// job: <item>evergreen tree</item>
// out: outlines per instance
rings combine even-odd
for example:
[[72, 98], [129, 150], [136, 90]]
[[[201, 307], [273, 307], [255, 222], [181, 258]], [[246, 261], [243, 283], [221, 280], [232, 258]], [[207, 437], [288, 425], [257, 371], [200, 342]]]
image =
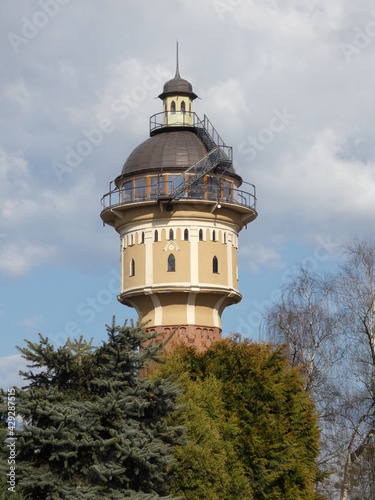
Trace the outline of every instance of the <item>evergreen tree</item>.
[[[27, 347], [20, 349], [24, 357], [32, 364], [29, 372], [23, 374], [29, 385], [22, 390], [16, 390], [17, 413], [23, 417], [25, 423], [23, 431], [17, 433], [17, 482], [31, 499], [90, 499], [157, 498], [166, 492], [168, 484], [167, 468], [171, 460], [171, 449], [174, 444], [182, 442], [183, 430], [179, 427], [165, 424], [165, 417], [175, 410], [178, 393], [177, 386], [167, 379], [150, 380], [140, 375], [149, 362], [155, 362], [162, 345], [153, 341], [139, 325], [119, 327], [113, 322], [112, 326], [107, 328], [108, 340], [97, 348], [83, 340], [68, 340], [65, 345], [56, 349], [41, 335], [39, 343], [27, 342]], [[1, 473], [6, 470], [6, 450], [0, 466]]]
[[[190, 397], [182, 399], [186, 406], [178, 420], [187, 424], [188, 430], [188, 446], [175, 448], [176, 461], [173, 466], [172, 492], [184, 492], [185, 498], [216, 499], [252, 498], [261, 499], [283, 500], [314, 499], [317, 474], [316, 462], [319, 444], [319, 433], [313, 403], [308, 393], [304, 391], [304, 381], [297, 368], [291, 369], [283, 349], [232, 338], [214, 344], [207, 352], [200, 354], [191, 349], [179, 348], [167, 359], [161, 373], [165, 376], [171, 373], [176, 373]], [[216, 449], [218, 459], [216, 463], [211, 452]], [[196, 457], [204, 457], [199, 468]], [[234, 492], [242, 484], [242, 495]], [[187, 481], [187, 477], [193, 470], [192, 481]], [[170, 417], [176, 419], [176, 413]]]

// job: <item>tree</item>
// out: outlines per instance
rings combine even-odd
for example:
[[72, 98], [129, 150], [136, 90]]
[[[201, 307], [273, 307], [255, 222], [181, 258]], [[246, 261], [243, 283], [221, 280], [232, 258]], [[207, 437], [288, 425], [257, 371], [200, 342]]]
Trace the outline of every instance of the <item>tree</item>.
[[[186, 406], [178, 420], [188, 425], [188, 446], [174, 448], [176, 460], [173, 470], [172, 487], [184, 487], [173, 491], [183, 491], [186, 498], [229, 499], [235, 498], [278, 499], [315, 499], [314, 489], [317, 476], [316, 458], [318, 453], [319, 432], [313, 402], [303, 386], [303, 380], [297, 368], [291, 368], [282, 348], [273, 349], [272, 345], [254, 344], [235, 337], [214, 344], [207, 352], [201, 354], [183, 347], [166, 359], [162, 374], [176, 373], [183, 387], [188, 388], [188, 398], [183, 400]], [[184, 476], [194, 469], [194, 485], [187, 485]], [[215, 464], [209, 458], [212, 449], [218, 449], [219, 461]], [[204, 461], [200, 468], [195, 466], [196, 456], [208, 457], [207, 466]], [[235, 491], [236, 485], [242, 483], [246, 487], [244, 496]], [[208, 483], [213, 486], [210, 492], [204, 491], [204, 486]], [[222, 478], [221, 486], [217, 478], [220, 474]]]
[[14, 490], [8, 491], [9, 485], [5, 479], [0, 479], [0, 500], [25, 500], [25, 495], [24, 497], [22, 490], [17, 486]]
[[[334, 276], [320, 274], [312, 271], [306, 267], [300, 266], [283, 286], [280, 299], [267, 310], [266, 317], [267, 338], [278, 344], [285, 345], [287, 354], [292, 366], [298, 366], [302, 371], [305, 383], [305, 390], [310, 390], [313, 396], [319, 416], [322, 445], [318, 463], [320, 468], [330, 471], [342, 451], [342, 441], [338, 439], [337, 427], [335, 423], [337, 419], [337, 402], [342, 399], [341, 388], [335, 378], [339, 364], [343, 357], [345, 349], [345, 344], [343, 340], [343, 321], [335, 300]], [[324, 488], [329, 489], [326, 481]]]
[[[320, 463], [326, 463], [332, 474], [331, 486], [341, 491], [341, 499], [353, 498], [372, 499], [375, 488], [372, 457], [375, 439], [375, 243], [367, 239], [355, 239], [343, 248], [343, 261], [338, 270], [328, 279], [321, 273], [311, 273], [302, 267], [284, 286], [280, 301], [274, 304], [267, 313], [267, 333], [270, 339], [287, 345], [288, 354], [293, 364], [302, 367], [306, 386], [310, 388], [320, 414], [320, 423], [323, 453], [320, 458]], [[325, 490], [329, 486], [326, 481]]]
[[[156, 498], [167, 491], [168, 483], [167, 467], [170, 463], [172, 446], [182, 442], [182, 428], [165, 424], [165, 417], [174, 411], [178, 394], [177, 386], [167, 379], [150, 380], [139, 375], [149, 362], [155, 362], [162, 345], [154, 343], [152, 337], [146, 335], [140, 325], [119, 327], [113, 322], [112, 326], [107, 328], [108, 340], [96, 348], [82, 339], [72, 341], [68, 339], [65, 345], [56, 349], [41, 335], [39, 343], [27, 342], [27, 347], [20, 349], [24, 357], [31, 365], [32, 370], [23, 374], [29, 385], [22, 390], [16, 389], [17, 412], [23, 417], [25, 423], [22, 432], [17, 432], [17, 481], [30, 499], [53, 498], [111, 499], [138, 498], [137, 492], [143, 495], [139, 498]], [[7, 469], [5, 451], [0, 467], [1, 472]]]
[[341, 308], [342, 314], [346, 321], [346, 334], [349, 340], [348, 356], [354, 377], [348, 389], [348, 393], [352, 396], [346, 400], [345, 411], [345, 417], [348, 423], [348, 443], [343, 478], [341, 500], [347, 500], [350, 490], [353, 465], [358, 463], [375, 438], [375, 246], [374, 242], [366, 239], [362, 240], [355, 239], [344, 248], [345, 261], [342, 265], [336, 281], [337, 295]]

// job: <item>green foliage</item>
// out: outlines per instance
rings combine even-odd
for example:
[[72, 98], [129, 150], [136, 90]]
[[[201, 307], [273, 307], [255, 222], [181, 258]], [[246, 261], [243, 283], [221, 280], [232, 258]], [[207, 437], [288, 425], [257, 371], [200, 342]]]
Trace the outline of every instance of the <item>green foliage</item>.
[[[167, 469], [171, 461], [171, 450], [173, 445], [182, 442], [183, 430], [179, 427], [166, 424], [165, 417], [174, 411], [178, 394], [177, 386], [169, 380], [159, 378], [152, 381], [140, 375], [149, 362], [155, 361], [162, 344], [154, 344], [152, 337], [147, 336], [141, 327], [117, 327], [114, 323], [107, 330], [109, 339], [97, 348], [82, 340], [67, 340], [66, 344], [56, 349], [42, 335], [39, 343], [27, 342], [27, 347], [20, 349], [23, 355], [32, 365], [33, 370], [24, 374], [29, 386], [21, 390], [16, 390], [17, 413], [21, 415], [25, 422], [24, 429], [17, 433], [17, 482], [31, 499], [56, 498], [108, 499], [137, 498], [157, 498], [167, 490], [168, 482]], [[6, 470], [6, 450], [4, 450], [0, 465], [0, 473]], [[139, 350], [142, 343], [145, 347]], [[1, 410], [5, 412], [4, 404]]]
[[291, 369], [282, 349], [274, 349], [270, 345], [254, 344], [234, 338], [215, 343], [206, 353], [200, 354], [186, 348], [179, 348], [166, 360], [161, 372], [164, 376], [175, 373], [186, 392], [180, 401], [186, 404], [185, 410], [171, 417], [174, 422], [186, 424], [188, 431], [188, 445], [174, 449], [176, 462], [173, 466], [172, 493], [184, 493], [185, 498], [216, 499], [248, 498], [282, 500], [315, 499], [314, 489], [317, 473], [316, 460], [318, 453], [319, 434], [312, 400], [304, 390], [302, 377], [297, 369]]
[[7, 489], [11, 486], [6, 482], [6, 480], [5, 479], [0, 479], [0, 500], [25, 500], [25, 496], [23, 494], [22, 490], [17, 485], [14, 490], [15, 491]]

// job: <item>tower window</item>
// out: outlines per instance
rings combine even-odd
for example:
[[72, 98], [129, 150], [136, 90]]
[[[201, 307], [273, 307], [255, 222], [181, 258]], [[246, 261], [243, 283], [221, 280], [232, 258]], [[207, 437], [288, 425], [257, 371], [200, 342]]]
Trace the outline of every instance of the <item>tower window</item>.
[[218, 269], [218, 260], [216, 256], [214, 256], [213, 259], [212, 263], [213, 273], [217, 273], [219, 272]]
[[185, 229], [184, 232], [184, 241], [188, 241], [189, 239], [189, 234], [188, 229]]
[[175, 113], [176, 111], [176, 106], [175, 101], [172, 101], [171, 104], [171, 113]]
[[170, 229], [169, 234], [169, 240], [172, 241], [174, 240], [174, 234], [173, 229]]
[[213, 230], [212, 235], [212, 241], [216, 241], [216, 234], [215, 230]]
[[175, 272], [175, 256], [172, 254], [171, 253], [168, 257], [168, 272]]
[[164, 108], [165, 112], [165, 116], [167, 116], [167, 104], [165, 101]]
[[224, 244], [228, 243], [227, 242], [227, 239], [226, 232], [224, 232]]
[[203, 241], [203, 231], [201, 228], [199, 231], [199, 241]]
[[157, 242], [158, 242], [158, 232], [159, 231], [155, 230], [154, 235], [154, 241]]
[[191, 103], [189, 103], [189, 116], [191, 116]]
[[130, 266], [130, 276], [135, 276], [135, 263], [134, 259], [131, 259]]
[[145, 240], [145, 235], [144, 231], [142, 231], [141, 236], [141, 243], [144, 244]]
[[185, 101], [182, 101], [181, 104], [181, 111], [184, 115], [186, 110], [185, 105]]

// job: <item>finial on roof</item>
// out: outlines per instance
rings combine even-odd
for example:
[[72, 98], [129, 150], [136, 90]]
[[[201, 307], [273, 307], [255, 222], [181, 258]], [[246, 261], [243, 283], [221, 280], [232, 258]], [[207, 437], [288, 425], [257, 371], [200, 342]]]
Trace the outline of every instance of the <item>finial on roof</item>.
[[179, 72], [179, 61], [178, 44], [178, 39], [176, 42], [176, 71], [175, 78], [181, 78]]

